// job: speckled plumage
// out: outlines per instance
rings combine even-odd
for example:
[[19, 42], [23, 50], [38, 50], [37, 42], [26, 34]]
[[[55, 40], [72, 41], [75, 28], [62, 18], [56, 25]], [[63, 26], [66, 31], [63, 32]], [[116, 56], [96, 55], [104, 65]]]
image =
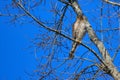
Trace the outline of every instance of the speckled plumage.
[[[86, 32], [85, 26], [86, 26], [85, 22], [85, 18], [82, 16], [78, 16], [77, 19], [73, 25], [73, 31], [72, 29], [73, 38], [78, 41], [81, 42], [82, 38], [83, 38]], [[80, 43], [74, 42], [73, 43], [72, 48], [69, 55], [69, 58], [73, 58], [74, 57], [74, 53], [76, 49], [79, 44]]]

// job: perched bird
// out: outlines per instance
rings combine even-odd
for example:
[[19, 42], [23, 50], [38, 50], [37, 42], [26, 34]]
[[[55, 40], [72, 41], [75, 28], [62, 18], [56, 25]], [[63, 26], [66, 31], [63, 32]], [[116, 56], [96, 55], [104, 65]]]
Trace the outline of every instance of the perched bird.
[[[81, 42], [81, 41], [84, 36], [86, 32], [86, 28], [85, 30], [86, 24], [85, 17], [81, 15], [82, 16], [77, 16], [77, 18], [74, 24], [73, 23], [72, 34], [74, 39], [80, 42]], [[74, 42], [73, 41], [71, 52], [70, 50], [69, 57], [71, 59], [73, 59], [74, 55], [74, 53], [76, 49], [79, 44], [80, 43]]]

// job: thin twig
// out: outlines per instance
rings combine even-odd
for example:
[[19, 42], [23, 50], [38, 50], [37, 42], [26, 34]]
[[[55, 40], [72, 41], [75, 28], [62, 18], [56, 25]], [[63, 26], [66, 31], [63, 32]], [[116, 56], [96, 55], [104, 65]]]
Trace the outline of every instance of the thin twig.
[[80, 77], [82, 73], [83, 73], [88, 69], [96, 65], [94, 64], [91, 65], [86, 67], [79, 72], [79, 74], [76, 74], [73, 80], [79, 80]]
[[120, 46], [118, 46], [117, 50], [116, 50], [112, 59], [112, 61], [114, 61], [120, 49]]

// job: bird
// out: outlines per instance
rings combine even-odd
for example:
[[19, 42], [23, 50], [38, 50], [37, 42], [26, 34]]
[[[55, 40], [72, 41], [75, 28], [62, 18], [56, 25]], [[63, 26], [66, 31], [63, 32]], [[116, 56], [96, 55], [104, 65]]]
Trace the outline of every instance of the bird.
[[[74, 40], [75, 38], [75, 40], [72, 44], [72, 48], [69, 54], [69, 58], [72, 59], [74, 58], [74, 54], [77, 47], [81, 42], [81, 41], [83, 38], [86, 32], [86, 20], [84, 19], [86, 19], [83, 15], [79, 15], [78, 17], [77, 15], [77, 18], [72, 27], [72, 35]], [[75, 41], [79, 41], [79, 43], [77, 42]]]

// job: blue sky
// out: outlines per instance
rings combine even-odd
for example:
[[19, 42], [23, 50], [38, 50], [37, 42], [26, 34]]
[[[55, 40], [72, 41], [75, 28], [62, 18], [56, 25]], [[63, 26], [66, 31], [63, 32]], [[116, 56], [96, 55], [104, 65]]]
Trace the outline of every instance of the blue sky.
[[8, 18], [0, 17], [0, 80], [15, 80], [19, 78], [20, 77], [24, 80], [28, 78], [28, 77], [25, 73], [25, 72], [32, 73], [34, 69], [35, 71], [36, 65], [36, 61], [35, 57], [33, 53], [34, 49], [30, 49], [28, 48], [30, 45], [31, 44], [30, 41], [36, 33], [38, 31], [35, 28], [35, 27], [27, 25], [25, 26], [18, 26], [16, 27], [13, 25], [6, 22], [8, 21], [4, 20]]
[[[24, 72], [33, 73], [36, 68], [37, 64], [36, 57], [34, 54], [35, 49], [34, 47], [30, 48], [28, 47], [34, 44], [31, 43], [32, 38], [33, 40], [37, 34], [40, 33], [38, 27], [40, 25], [35, 25], [37, 24], [33, 22], [33, 23], [28, 24], [27, 25], [27, 21], [26, 22], [25, 18], [21, 19], [20, 17], [19, 21], [22, 20], [26, 23], [26, 24], [20, 24], [18, 25], [17, 23], [15, 24], [9, 22], [10, 18], [9, 18], [6, 16], [2, 17], [1, 15], [0, 18], [0, 80], [14, 80], [18, 79], [25, 80], [30, 80], [27, 78], [31, 77]], [[89, 2], [85, 4], [82, 4], [86, 2], [86, 0], [84, 1], [81, 0], [82, 3], [81, 4], [83, 11], [88, 18], [93, 27], [93, 28], [100, 29], [100, 25], [99, 18], [101, 18], [97, 16], [100, 16], [100, 7], [98, 10], [97, 8], [100, 6], [102, 4], [97, 2], [99, 1], [95, 0], [94, 4], [90, 4], [92, 1]], [[51, 7], [49, 7], [50, 5], [50, 3], [46, 2], [46, 5], [42, 4], [41, 6], [40, 4], [40, 8], [38, 7], [35, 8], [35, 12], [33, 9], [33, 13], [31, 10], [31, 14], [32, 12], [34, 16], [35, 14], [38, 19], [40, 16], [40, 20], [45, 22], [46, 21], [50, 22], [54, 22], [53, 19], [54, 21], [56, 17], [55, 15], [52, 11]], [[68, 10], [67, 14], [70, 14], [65, 16], [66, 19], [64, 20], [68, 23], [69, 22], [71, 22], [72, 25], [74, 20], [75, 20], [75, 16], [74, 12], [70, 13]], [[6, 0], [8, 1], [0, 1], [0, 14], [1, 12], [6, 14], [6, 11], [4, 11], [3, 7], [5, 7], [5, 4], [9, 3], [10, 0]], [[95, 12], [91, 13], [89, 12], [94, 8], [97, 10], [96, 11], [92, 10]], [[64, 25], [63, 28], [65, 28], [69, 25], [63, 24]], [[45, 33], [43, 28], [40, 28], [40, 30], [44, 32]], [[72, 15], [72, 19], [68, 16], [71, 14]], [[85, 41], [89, 41], [88, 37], [87, 37]], [[107, 23], [107, 20], [102, 21], [104, 22]], [[104, 24], [104, 26], [106, 29], [106, 25], [108, 24]], [[79, 50], [81, 51], [85, 51], [85, 49]], [[30, 20], [32, 19], [27, 17], [28, 20]], [[94, 46], [91, 45], [89, 46], [94, 48]], [[81, 55], [81, 53], [80, 54], [76, 54], [77, 56]], [[99, 52], [96, 48], [95, 50], [99, 53]], [[12, 11], [13, 15], [15, 10]], [[70, 50], [67, 50], [68, 52], [65, 53], [69, 53], [69, 51]], [[89, 3], [89, 6], [85, 6], [88, 4]], [[53, 5], [55, 5], [57, 6], [57, 3]], [[58, 6], [61, 10], [61, 6], [60, 8], [58, 4]], [[68, 41], [69, 45], [71, 44]], [[97, 34], [100, 35], [100, 33]], [[98, 3], [99, 5], [98, 7]], [[71, 9], [70, 7], [69, 9]], [[64, 48], [63, 50], [65, 50]], [[1, 4], [2, 3], [4, 4]], [[105, 10], [106, 12], [106, 9]], [[94, 15], [95, 14], [97, 15]], [[100, 39], [100, 36], [99, 37]], [[90, 56], [89, 57], [90, 59]]]
[[[31, 43], [32, 38], [33, 40], [37, 34], [39, 30], [36, 26], [37, 25], [25, 24], [19, 24], [15, 23], [15, 24], [10, 22], [10, 20], [14, 17], [9, 17], [5, 15], [6, 16], [0, 16], [0, 80], [19, 80], [17, 79], [24, 80], [29, 80], [30, 76], [26, 74], [26, 72], [31, 74], [34, 73], [34, 69], [35, 71], [36, 69], [37, 64], [36, 57], [34, 54], [35, 49], [34, 47], [30, 48], [28, 47], [34, 44]], [[0, 13], [7, 14], [7, 11], [4, 11], [6, 4], [10, 4], [11, 2], [11, 0], [6, 0], [8, 1], [0, 1]], [[16, 14], [16, 10], [12, 10], [11, 6], [9, 6], [10, 12], [14, 14]], [[43, 14], [45, 13], [42, 13], [40, 14], [44, 16], [42, 17], [47, 17], [47, 16], [51, 17], [49, 15], [45, 16]], [[26, 19], [25, 21], [23, 17], [23, 20], [20, 22], [25, 22], [26, 24]], [[41, 9], [44, 10], [44, 7]], [[20, 18], [19, 22], [21, 20]], [[37, 14], [39, 13], [34, 13]]]

